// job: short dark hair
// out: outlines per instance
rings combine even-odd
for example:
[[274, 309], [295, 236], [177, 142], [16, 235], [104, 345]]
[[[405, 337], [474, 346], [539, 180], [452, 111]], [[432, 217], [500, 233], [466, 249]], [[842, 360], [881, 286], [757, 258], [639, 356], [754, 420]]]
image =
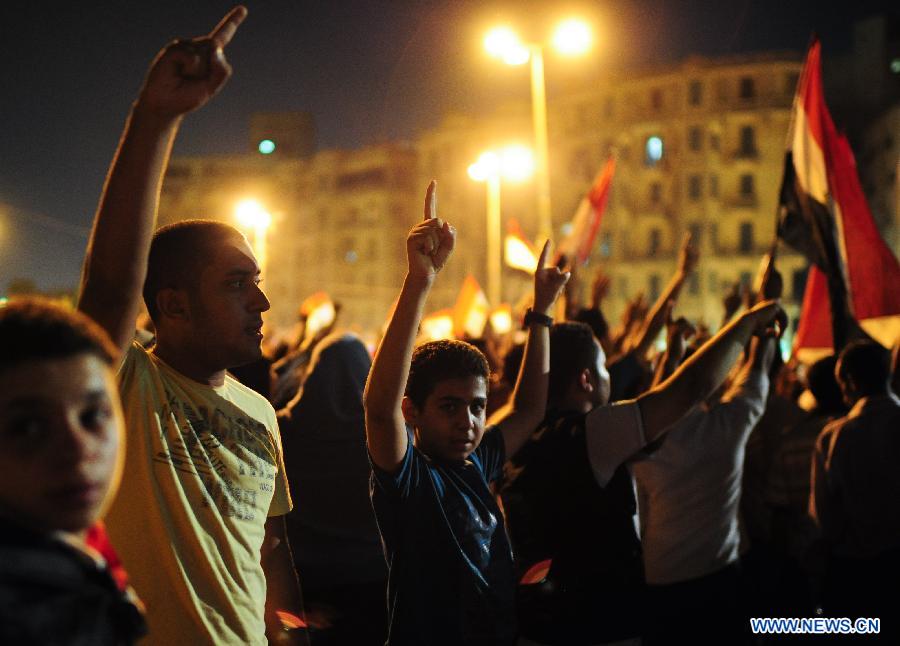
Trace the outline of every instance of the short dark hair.
[[13, 299], [0, 307], [0, 370], [7, 370], [28, 361], [68, 358], [83, 353], [92, 354], [111, 367], [118, 356], [118, 351], [104, 330], [92, 320], [82, 313], [45, 298], [29, 296]]
[[595, 373], [598, 353], [591, 327], [584, 323], [572, 321], [554, 323], [550, 330], [550, 366], [548, 392], [548, 402], [555, 402], [561, 399], [574, 379], [586, 368]]
[[872, 340], [859, 340], [850, 343], [841, 352], [839, 361], [840, 365], [838, 378], [842, 380], [847, 377], [851, 378], [859, 394], [863, 396], [883, 393], [888, 388], [891, 374], [891, 359], [890, 352], [883, 346]]
[[404, 393], [418, 408], [422, 408], [438, 382], [449, 379], [471, 377], [469, 376], [483, 377], [487, 381], [490, 374], [489, 364], [483, 353], [469, 343], [456, 340], [440, 340], [425, 343], [415, 348], [412, 357], [409, 375]]
[[841, 390], [835, 376], [835, 368], [838, 358], [833, 354], [818, 360], [811, 365], [807, 372], [807, 385], [816, 400], [818, 407], [827, 411], [839, 410], [843, 404], [843, 398]]
[[229, 237], [244, 237], [241, 232], [228, 224], [212, 220], [193, 219], [178, 222], [161, 227], [155, 233], [152, 239], [149, 251], [147, 273], [143, 289], [143, 298], [150, 318], [158, 324], [159, 310], [156, 303], [156, 298], [159, 291], [167, 288], [181, 288], [194, 286], [216, 242]]

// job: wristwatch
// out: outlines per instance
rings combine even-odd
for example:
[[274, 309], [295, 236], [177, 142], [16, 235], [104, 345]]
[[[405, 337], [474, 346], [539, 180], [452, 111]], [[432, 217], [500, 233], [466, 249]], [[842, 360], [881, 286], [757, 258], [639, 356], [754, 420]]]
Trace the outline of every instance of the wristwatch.
[[524, 317], [523, 322], [526, 327], [532, 324], [537, 324], [545, 326], [549, 328], [553, 325], [553, 318], [547, 315], [535, 311], [529, 308]]

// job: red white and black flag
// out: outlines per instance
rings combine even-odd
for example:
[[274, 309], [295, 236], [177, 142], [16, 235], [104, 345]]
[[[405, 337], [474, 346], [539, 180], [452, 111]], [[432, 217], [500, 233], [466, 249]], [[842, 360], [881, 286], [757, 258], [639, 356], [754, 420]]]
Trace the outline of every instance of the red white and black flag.
[[815, 38], [809, 49], [794, 101], [778, 215], [777, 236], [808, 258], [811, 265], [795, 348], [832, 348], [839, 351], [847, 341], [861, 334], [856, 321], [877, 340], [889, 346], [900, 331], [900, 265], [880, 236], [872, 218], [857, 176], [855, 159], [846, 136], [837, 131], [825, 102], [821, 74], [821, 44]]
[[615, 168], [615, 159], [611, 155], [604, 166], [596, 177], [591, 187], [580, 203], [576, 212], [571, 221], [571, 231], [560, 243], [557, 250], [557, 258], [564, 255], [572, 265], [583, 265], [589, 258], [599, 231], [603, 215], [609, 196]]

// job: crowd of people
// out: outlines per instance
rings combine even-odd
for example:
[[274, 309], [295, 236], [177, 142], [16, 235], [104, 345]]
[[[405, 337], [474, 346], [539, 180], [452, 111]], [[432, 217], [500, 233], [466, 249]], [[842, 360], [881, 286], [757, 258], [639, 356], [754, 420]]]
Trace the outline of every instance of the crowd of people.
[[[519, 331], [525, 338], [418, 341], [430, 291], [457, 244], [456, 229], [436, 211], [436, 183], [427, 189], [423, 216], [406, 237], [407, 273], [373, 358], [355, 335], [311, 330], [262, 364], [263, 314], [269, 308], [252, 248], [239, 230], [212, 220], [191, 220], [155, 229], [159, 192], [173, 142], [185, 115], [210, 101], [232, 74], [224, 52], [247, 12], [238, 6], [208, 36], [172, 42], [155, 57], [128, 119], [98, 205], [75, 311], [38, 298], [16, 298], [0, 307], [0, 638], [3, 644], [175, 644], [454, 645], [764, 643], [750, 631], [748, 617], [879, 617], [884, 640], [898, 633], [894, 583], [900, 579], [900, 489], [900, 354], [864, 338], [809, 366], [782, 359], [777, 340], [789, 322], [779, 304], [781, 280], [771, 258], [756, 293], [726, 296], [723, 322], [716, 334], [674, 314], [680, 289], [701, 260], [690, 238], [683, 243], [676, 272], [654, 304], [635, 298], [617, 329], [609, 325], [602, 309], [608, 282], [599, 272], [583, 305], [574, 286], [579, 269], [553, 257], [546, 242], [533, 275], [533, 293]], [[135, 331], [142, 301], [153, 332]]]

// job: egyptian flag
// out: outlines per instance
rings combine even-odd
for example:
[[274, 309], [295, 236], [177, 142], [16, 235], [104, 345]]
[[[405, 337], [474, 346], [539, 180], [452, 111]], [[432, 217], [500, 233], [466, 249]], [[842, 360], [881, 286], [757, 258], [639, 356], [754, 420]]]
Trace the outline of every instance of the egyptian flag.
[[564, 255], [572, 265], [583, 265], [589, 258], [600, 227], [603, 214], [608, 200], [615, 167], [615, 159], [611, 155], [604, 166], [595, 179], [590, 189], [581, 201], [571, 223], [571, 230], [569, 234], [560, 244], [557, 250], [557, 258]]
[[821, 44], [815, 38], [810, 47], [795, 97], [778, 212], [777, 236], [809, 259], [811, 266], [794, 350], [817, 348], [840, 350], [849, 340], [864, 335], [857, 324], [883, 344], [890, 346], [900, 331], [900, 265], [880, 236], [870, 213], [857, 176], [855, 159], [846, 137], [837, 131], [825, 102], [821, 76]]
[[507, 225], [507, 234], [504, 240], [504, 251], [505, 261], [508, 266], [526, 272], [530, 275], [534, 273], [537, 265], [538, 256], [535, 251], [534, 247], [526, 238], [516, 218], [509, 218]]
[[487, 298], [476, 279], [472, 275], [468, 275], [465, 279], [459, 293], [453, 309], [453, 332], [457, 338], [480, 338], [488, 320], [490, 307]]

